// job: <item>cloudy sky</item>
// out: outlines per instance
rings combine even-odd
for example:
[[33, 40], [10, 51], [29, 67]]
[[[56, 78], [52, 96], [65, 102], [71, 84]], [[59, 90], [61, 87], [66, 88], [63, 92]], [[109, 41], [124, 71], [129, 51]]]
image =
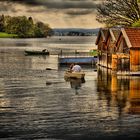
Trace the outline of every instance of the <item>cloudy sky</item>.
[[96, 18], [96, 10], [97, 4], [104, 0], [0, 0], [0, 14], [8, 15], [13, 16], [20, 16], [24, 15], [28, 17], [31, 16], [34, 20], [39, 21], [44, 21], [42, 22], [47, 23], [53, 28], [95, 28], [102, 27], [103, 25], [97, 22], [95, 18]]

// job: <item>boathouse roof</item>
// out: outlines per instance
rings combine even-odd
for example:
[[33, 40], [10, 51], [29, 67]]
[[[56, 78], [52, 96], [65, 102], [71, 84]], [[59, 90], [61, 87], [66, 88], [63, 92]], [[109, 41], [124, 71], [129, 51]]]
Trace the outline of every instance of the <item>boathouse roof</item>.
[[[139, 47], [140, 49], [140, 28], [124, 28], [123, 30], [122, 28], [123, 37], [124, 37], [129, 48], [134, 47], [132, 48], [136, 48]], [[124, 31], [125, 29], [125, 33]]]
[[101, 36], [103, 38], [103, 42], [107, 41], [106, 40], [105, 34], [106, 35], [108, 31], [108, 28], [100, 28], [99, 32], [98, 33], [97, 38], [95, 44], [97, 45], [99, 42]]
[[99, 41], [100, 41], [100, 37], [102, 37], [102, 41], [105, 42], [107, 42], [107, 40], [109, 36], [110, 35], [112, 39], [113, 42], [117, 42], [119, 38], [119, 37], [122, 33], [124, 40], [125, 38], [126, 43], [129, 48], [140, 48], [140, 28], [136, 27], [135, 28], [131, 27], [133, 28], [102, 28], [99, 30], [95, 44], [98, 45]]
[[100, 28], [100, 30], [99, 30], [95, 44], [97, 45], [99, 42], [101, 36], [103, 40], [103, 42], [107, 42], [107, 40], [109, 36], [110, 35], [112, 39], [113, 42], [116, 42], [120, 34], [120, 28]]

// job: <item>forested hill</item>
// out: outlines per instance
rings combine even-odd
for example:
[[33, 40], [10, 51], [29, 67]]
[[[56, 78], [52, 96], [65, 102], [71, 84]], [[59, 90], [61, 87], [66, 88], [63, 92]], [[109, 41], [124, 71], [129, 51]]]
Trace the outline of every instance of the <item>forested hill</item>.
[[54, 35], [59, 36], [88, 36], [97, 35], [97, 34], [99, 30], [99, 28], [92, 29], [88, 29], [76, 28], [63, 28], [65, 29], [59, 28], [55, 28], [54, 30], [53, 28]]

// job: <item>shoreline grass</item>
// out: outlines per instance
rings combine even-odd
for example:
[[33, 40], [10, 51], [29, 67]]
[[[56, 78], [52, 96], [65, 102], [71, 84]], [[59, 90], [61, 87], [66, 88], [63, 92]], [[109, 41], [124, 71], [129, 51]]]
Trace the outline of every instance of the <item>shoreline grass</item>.
[[4, 32], [0, 32], [0, 38], [18, 38], [18, 35], [14, 34], [9, 34]]

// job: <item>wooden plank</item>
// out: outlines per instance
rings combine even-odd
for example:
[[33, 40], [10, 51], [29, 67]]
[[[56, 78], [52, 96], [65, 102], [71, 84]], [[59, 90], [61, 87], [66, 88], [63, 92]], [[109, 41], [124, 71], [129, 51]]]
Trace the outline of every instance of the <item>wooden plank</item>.
[[129, 48], [133, 47], [130, 41], [124, 28], [121, 29], [124, 39], [125, 38], [126, 43]]

